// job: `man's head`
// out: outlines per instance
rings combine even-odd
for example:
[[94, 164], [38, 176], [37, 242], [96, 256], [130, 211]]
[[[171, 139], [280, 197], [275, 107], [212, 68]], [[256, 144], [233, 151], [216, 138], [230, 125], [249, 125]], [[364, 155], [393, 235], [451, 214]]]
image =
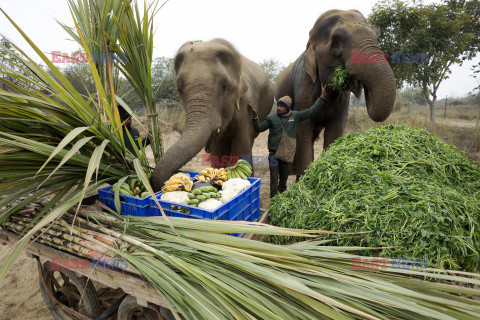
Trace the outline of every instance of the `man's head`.
[[289, 96], [284, 96], [277, 101], [277, 114], [279, 114], [281, 116], [288, 114], [291, 110], [292, 100]]

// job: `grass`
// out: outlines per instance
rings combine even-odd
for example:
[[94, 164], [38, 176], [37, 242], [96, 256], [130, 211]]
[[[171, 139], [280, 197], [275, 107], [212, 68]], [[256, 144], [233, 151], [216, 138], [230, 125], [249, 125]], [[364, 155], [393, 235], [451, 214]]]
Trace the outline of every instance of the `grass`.
[[[474, 106], [461, 106], [450, 107], [447, 111], [447, 116], [445, 120], [443, 118], [443, 110], [440, 115], [440, 108], [437, 106], [437, 122], [433, 123], [429, 122], [429, 115], [428, 106], [412, 106], [409, 111], [407, 107], [403, 107], [399, 112], [392, 113], [388, 119], [381, 123], [375, 123], [369, 117], [364, 106], [358, 107], [350, 107], [347, 123], [346, 132], [362, 132], [376, 126], [387, 124], [405, 124], [411, 127], [425, 128], [425, 129], [444, 141], [453, 144], [458, 148], [463, 151], [468, 158], [480, 163], [480, 136], [478, 128], [475, 128], [478, 114], [478, 108]], [[471, 121], [457, 121], [460, 119], [467, 119]]]

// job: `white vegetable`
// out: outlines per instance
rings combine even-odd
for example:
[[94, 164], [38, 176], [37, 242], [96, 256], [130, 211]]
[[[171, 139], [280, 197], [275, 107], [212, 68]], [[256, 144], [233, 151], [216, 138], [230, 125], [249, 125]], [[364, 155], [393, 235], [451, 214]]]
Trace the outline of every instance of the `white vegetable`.
[[164, 201], [177, 203], [182, 204], [187, 204], [190, 199], [188, 197], [188, 192], [184, 191], [171, 191], [173, 192], [169, 192], [162, 194], [160, 200]]
[[216, 199], [214, 199], [210, 198], [206, 200], [199, 203], [198, 206], [199, 208], [212, 211], [213, 210], [214, 210], [220, 206], [222, 205], [222, 203]]
[[229, 201], [236, 196], [239, 192], [233, 189], [228, 189], [230, 190], [222, 190], [220, 191], [221, 197], [219, 200], [220, 202], [224, 203]]
[[235, 179], [230, 179], [223, 183], [222, 188], [222, 190], [226, 191], [230, 191], [231, 190], [237, 194], [244, 190], [248, 188], [251, 184], [248, 180], [245, 180], [241, 178], [233, 178]]

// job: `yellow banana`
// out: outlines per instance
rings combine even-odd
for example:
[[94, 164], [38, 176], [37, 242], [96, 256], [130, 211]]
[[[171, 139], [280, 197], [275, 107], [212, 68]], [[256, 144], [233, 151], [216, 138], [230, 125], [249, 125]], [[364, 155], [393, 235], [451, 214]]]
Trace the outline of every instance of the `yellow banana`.
[[184, 184], [187, 182], [183, 179], [177, 178], [171, 178], [165, 182], [164, 186], [166, 186], [178, 184]]
[[161, 191], [164, 193], [174, 191], [176, 191], [183, 188], [184, 185], [182, 184], [174, 184], [172, 185], [164, 186]]

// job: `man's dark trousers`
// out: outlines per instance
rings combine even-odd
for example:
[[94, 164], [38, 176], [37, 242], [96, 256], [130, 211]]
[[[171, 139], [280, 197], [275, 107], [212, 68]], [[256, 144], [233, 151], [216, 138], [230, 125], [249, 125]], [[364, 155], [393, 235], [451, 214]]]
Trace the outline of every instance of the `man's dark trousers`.
[[270, 180], [270, 196], [271, 198], [277, 194], [286, 191], [286, 184], [289, 174], [291, 170], [291, 164], [278, 159], [274, 152], [269, 152], [269, 158]]

